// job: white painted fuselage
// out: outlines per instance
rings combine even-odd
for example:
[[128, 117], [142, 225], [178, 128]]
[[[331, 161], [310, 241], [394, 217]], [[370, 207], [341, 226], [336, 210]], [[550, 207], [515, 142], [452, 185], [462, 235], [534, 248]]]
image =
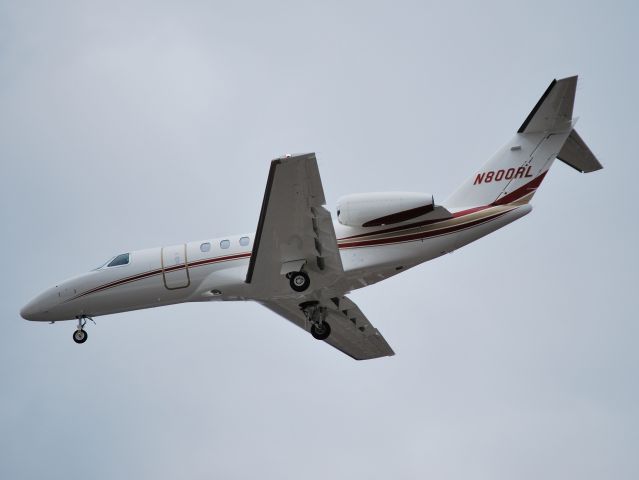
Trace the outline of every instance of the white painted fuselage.
[[[274, 296], [272, 287], [245, 283], [254, 236], [250, 234], [198, 241], [167, 247], [160, 247], [130, 252], [129, 262], [125, 265], [99, 268], [59, 283], [36, 297], [22, 309], [21, 314], [27, 320], [51, 322], [104, 315], [187, 302], [260, 300], [301, 296], [290, 289], [284, 276], [281, 287]], [[454, 219], [438, 221], [426, 226], [411, 227], [410, 221], [393, 229], [381, 227], [374, 229], [348, 227], [334, 222], [344, 274], [335, 281], [335, 289], [341, 293], [351, 291], [377, 282], [412, 267], [460, 248], [508, 224], [530, 212], [531, 205], [485, 207], [479, 212], [462, 212]], [[380, 232], [375, 240], [366, 240], [375, 232]], [[248, 238], [248, 244], [240, 245], [240, 238]], [[315, 282], [311, 271], [311, 291]]]

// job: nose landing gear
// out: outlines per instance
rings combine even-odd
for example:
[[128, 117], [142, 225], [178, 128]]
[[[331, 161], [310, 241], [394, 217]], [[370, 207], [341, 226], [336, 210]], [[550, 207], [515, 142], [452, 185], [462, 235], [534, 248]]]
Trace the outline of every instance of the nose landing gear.
[[80, 344], [84, 343], [87, 340], [88, 336], [87, 332], [83, 329], [77, 329], [73, 334], [73, 339], [75, 343]]
[[75, 343], [80, 344], [85, 343], [88, 337], [88, 333], [84, 329], [87, 319], [91, 320], [95, 324], [94, 320], [90, 317], [83, 315], [76, 317], [78, 321], [78, 325], [76, 329], [73, 334], [73, 339]]

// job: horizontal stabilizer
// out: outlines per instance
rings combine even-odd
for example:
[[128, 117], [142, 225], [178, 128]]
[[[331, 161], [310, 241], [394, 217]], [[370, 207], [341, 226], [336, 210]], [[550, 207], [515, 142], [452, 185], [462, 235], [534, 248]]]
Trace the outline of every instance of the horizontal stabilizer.
[[588, 173], [602, 169], [603, 167], [579, 135], [576, 130], [573, 129], [558, 155], [557, 158], [570, 166], [583, 173]]
[[553, 80], [547, 89], [519, 129], [517, 133], [532, 133], [553, 131], [566, 129], [571, 124], [577, 81], [577, 76], [557, 80]]

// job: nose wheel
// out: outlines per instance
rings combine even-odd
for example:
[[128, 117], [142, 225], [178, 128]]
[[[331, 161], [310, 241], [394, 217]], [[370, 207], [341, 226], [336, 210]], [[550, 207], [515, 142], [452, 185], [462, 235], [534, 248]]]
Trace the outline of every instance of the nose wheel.
[[75, 343], [80, 344], [84, 343], [87, 340], [88, 336], [87, 332], [83, 329], [79, 330], [74, 331], [73, 335], [73, 339]]
[[76, 329], [73, 334], [73, 339], [76, 344], [81, 344], [85, 343], [88, 337], [88, 334], [84, 328], [86, 324], [86, 320], [88, 319], [95, 323], [91, 317], [83, 316], [79, 316], [81, 317], [77, 317], [78, 325]]

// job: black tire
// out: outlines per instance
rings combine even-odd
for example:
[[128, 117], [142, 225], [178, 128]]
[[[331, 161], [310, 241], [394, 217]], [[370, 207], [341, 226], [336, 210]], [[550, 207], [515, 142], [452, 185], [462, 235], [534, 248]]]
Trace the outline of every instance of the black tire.
[[308, 289], [310, 285], [310, 279], [308, 275], [304, 272], [295, 272], [291, 274], [289, 282], [292, 289], [297, 292], [302, 292]]
[[87, 340], [88, 336], [87, 332], [84, 330], [78, 330], [76, 329], [73, 334], [73, 339], [75, 343], [79, 344], [83, 344]]
[[310, 330], [313, 337], [318, 340], [325, 340], [329, 337], [331, 332], [331, 328], [329, 324], [324, 321], [318, 326], [317, 324], [313, 324]]

